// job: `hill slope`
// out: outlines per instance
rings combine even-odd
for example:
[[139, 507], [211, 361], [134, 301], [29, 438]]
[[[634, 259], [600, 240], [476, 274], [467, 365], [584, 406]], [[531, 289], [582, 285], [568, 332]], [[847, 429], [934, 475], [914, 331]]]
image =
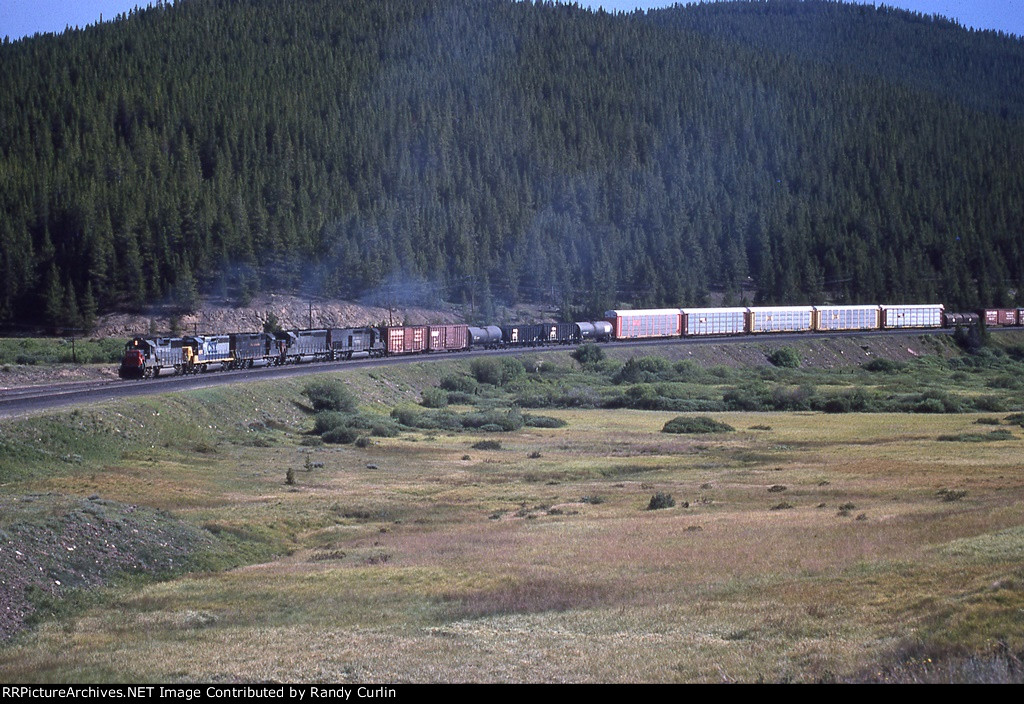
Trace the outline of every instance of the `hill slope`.
[[493, 0], [471, 3], [431, 0], [377, 2], [181, 0], [90, 29], [0, 44], [0, 319], [72, 324], [106, 310], [174, 299], [188, 309], [201, 289], [245, 300], [260, 291], [309, 291], [340, 297], [472, 301], [485, 320], [494, 301], [548, 300], [592, 314], [623, 300], [636, 305], [693, 304], [720, 290], [732, 302], [755, 286], [757, 301], [939, 299], [951, 305], [1004, 304], [1024, 280], [1024, 42], [998, 34], [973, 32], [906, 13], [823, 2], [727, 3], [629, 15]]

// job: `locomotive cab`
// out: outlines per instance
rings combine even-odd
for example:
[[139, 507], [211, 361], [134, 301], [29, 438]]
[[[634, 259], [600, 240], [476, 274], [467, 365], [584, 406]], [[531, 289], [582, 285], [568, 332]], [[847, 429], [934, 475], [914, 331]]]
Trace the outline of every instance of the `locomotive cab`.
[[127, 343], [118, 372], [119, 377], [124, 379], [133, 378], [141, 378], [147, 375], [147, 360], [150, 355], [150, 343], [143, 338], [137, 337]]

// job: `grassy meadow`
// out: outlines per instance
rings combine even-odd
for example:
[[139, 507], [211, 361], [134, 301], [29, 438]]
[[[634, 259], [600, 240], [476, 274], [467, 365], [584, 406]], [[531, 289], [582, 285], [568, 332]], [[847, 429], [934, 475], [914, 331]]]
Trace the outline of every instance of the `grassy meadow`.
[[[69, 500], [103, 502], [116, 545], [127, 505], [154, 512], [163, 530], [186, 530], [195, 547], [157, 574], [136, 568], [110, 574], [101, 586], [34, 595], [28, 625], [0, 645], [0, 681], [238, 681], [423, 682], [1020, 681], [1024, 634], [1024, 444], [1015, 351], [1001, 349], [986, 356], [933, 356], [889, 367], [728, 369], [668, 360], [573, 359], [568, 352], [543, 352], [495, 367], [456, 360], [227, 387], [113, 403], [0, 423], [0, 540], [28, 526], [50, 526], [58, 535], [82, 509], [69, 509]], [[733, 430], [669, 433], [661, 430], [679, 415], [708, 417]], [[307, 390], [313, 382], [347, 390], [355, 407], [332, 411]], [[773, 408], [736, 409], [743, 389]], [[656, 494], [672, 495], [673, 507], [647, 509]]]

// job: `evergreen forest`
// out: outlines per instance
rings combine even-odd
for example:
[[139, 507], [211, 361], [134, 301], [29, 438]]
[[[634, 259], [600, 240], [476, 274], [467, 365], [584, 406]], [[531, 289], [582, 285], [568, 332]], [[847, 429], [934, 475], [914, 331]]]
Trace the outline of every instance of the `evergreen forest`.
[[566, 4], [488, 0], [176, 0], [89, 27], [0, 43], [0, 325], [88, 326], [98, 313], [170, 305], [189, 310], [203, 294], [243, 303], [259, 292], [281, 291], [363, 300], [377, 296], [472, 303], [476, 317], [487, 321], [496, 303], [550, 302], [569, 315], [594, 316], [611, 307], [683, 306], [707, 303], [941, 302], [952, 308], [1024, 304], [1024, 39], [996, 32], [969, 30], [943, 18], [824, 0], [704, 3], [622, 15]]

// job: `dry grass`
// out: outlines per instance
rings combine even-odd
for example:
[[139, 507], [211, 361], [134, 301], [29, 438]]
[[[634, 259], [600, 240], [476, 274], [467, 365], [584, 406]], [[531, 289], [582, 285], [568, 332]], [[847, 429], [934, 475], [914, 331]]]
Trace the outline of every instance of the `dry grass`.
[[[430, 434], [380, 439], [371, 447], [300, 448], [298, 433], [281, 431], [271, 448], [224, 443], [198, 458], [171, 452], [24, 483], [17, 490], [83, 492], [156, 506], [214, 531], [264, 531], [284, 546], [287, 554], [269, 563], [113, 591], [91, 608], [48, 623], [0, 650], [0, 678], [5, 680], [570, 681], [772, 681], [859, 678], [884, 669], [907, 637], [951, 641], [979, 652], [997, 638], [1022, 651], [1024, 477], [1019, 470], [1024, 440], [965, 445], [937, 441], [939, 434], [970, 432], [973, 416], [773, 414], [735, 413], [711, 414], [738, 429], [726, 437], [667, 437], [659, 431], [675, 413], [620, 411], [548, 411], [569, 422], [565, 429], [530, 429], [500, 437], [503, 450], [473, 450], [470, 444], [493, 436]], [[646, 512], [651, 495], [663, 490], [677, 499], [674, 508]], [[402, 396], [402, 384], [363, 379], [359, 384]], [[941, 502], [937, 490], [969, 492], [956, 502]], [[286, 467], [295, 469], [296, 486], [284, 485]], [[856, 506], [847, 518], [836, 513], [847, 502]], [[772, 512], [782, 496], [794, 508]]]

